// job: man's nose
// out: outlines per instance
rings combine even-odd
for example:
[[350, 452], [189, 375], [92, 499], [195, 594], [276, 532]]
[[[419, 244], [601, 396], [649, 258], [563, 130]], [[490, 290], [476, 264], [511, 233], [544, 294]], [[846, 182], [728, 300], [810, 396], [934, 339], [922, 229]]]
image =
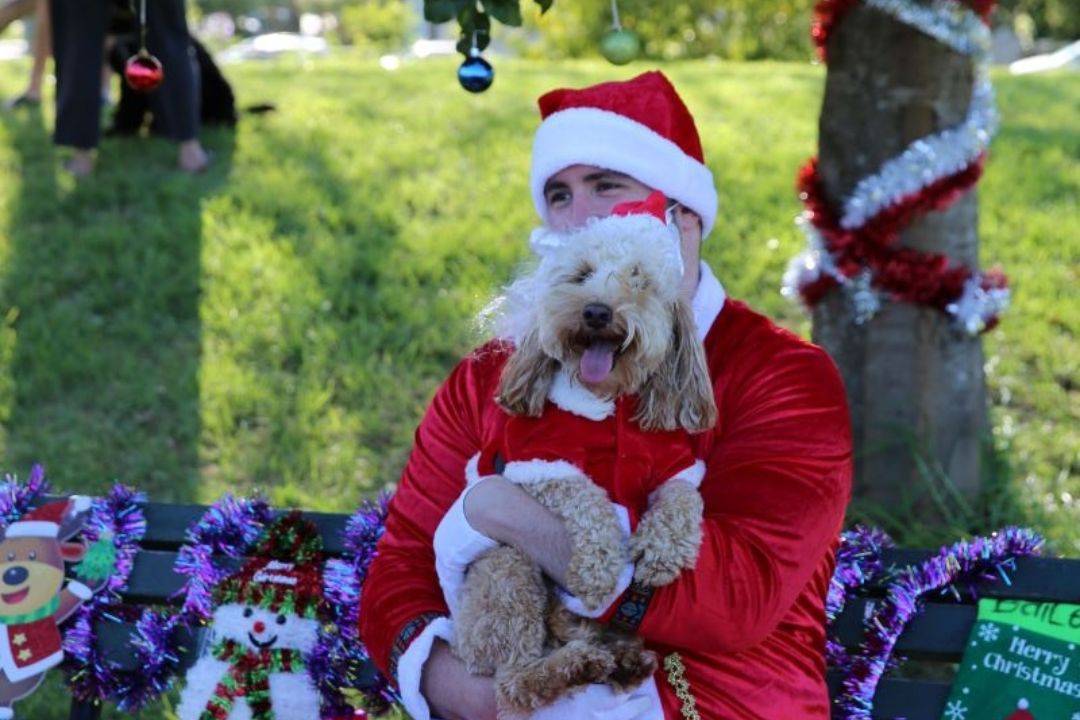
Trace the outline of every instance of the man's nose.
[[605, 203], [595, 198], [588, 195], [580, 195], [573, 198], [570, 216], [571, 228], [577, 228], [582, 227], [590, 218], [602, 217], [607, 213], [608, 209]]

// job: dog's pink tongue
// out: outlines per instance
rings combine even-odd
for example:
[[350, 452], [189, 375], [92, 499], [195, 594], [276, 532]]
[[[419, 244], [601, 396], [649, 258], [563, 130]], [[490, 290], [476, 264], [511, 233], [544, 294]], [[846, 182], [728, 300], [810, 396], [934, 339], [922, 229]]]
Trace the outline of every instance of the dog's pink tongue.
[[610, 343], [597, 342], [588, 347], [581, 356], [580, 363], [580, 376], [587, 383], [599, 383], [605, 380], [611, 372], [613, 366], [614, 352], [614, 346]]

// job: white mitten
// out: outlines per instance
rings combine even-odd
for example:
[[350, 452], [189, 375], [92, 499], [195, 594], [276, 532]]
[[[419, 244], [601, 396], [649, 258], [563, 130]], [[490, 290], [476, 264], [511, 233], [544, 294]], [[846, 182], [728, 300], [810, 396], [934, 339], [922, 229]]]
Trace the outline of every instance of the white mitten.
[[638, 688], [624, 693], [617, 693], [606, 685], [590, 685], [567, 697], [535, 712], [530, 716], [530, 720], [566, 720], [570, 718], [577, 720], [664, 720], [655, 681], [651, 678]]

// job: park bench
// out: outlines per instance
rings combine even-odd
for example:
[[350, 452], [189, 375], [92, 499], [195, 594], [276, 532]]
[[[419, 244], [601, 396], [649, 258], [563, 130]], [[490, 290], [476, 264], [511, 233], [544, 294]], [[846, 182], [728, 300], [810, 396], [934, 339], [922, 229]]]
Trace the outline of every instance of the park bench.
[[[184, 578], [173, 571], [178, 548], [184, 543], [186, 530], [205, 512], [205, 507], [194, 505], [151, 503], [143, 506], [148, 528], [121, 601], [130, 606], [179, 605], [177, 594], [183, 586]], [[931, 661], [936, 664], [959, 662], [977, 611], [967, 594], [961, 603], [948, 596], [927, 598], [926, 610], [909, 625], [897, 644], [896, 652], [913, 660]], [[977, 586], [980, 597], [1001, 597], [1046, 601], [1080, 602], [1080, 560], [1020, 558], [1010, 576], [1011, 586], [999, 581]], [[882, 681], [875, 700], [874, 718], [904, 717], [908, 720], [938, 720], [950, 690], [948, 681], [887, 678]], [[851, 651], [862, 641], [862, 617], [882, 595], [881, 587], [871, 587], [848, 601], [836, 624], [837, 639]], [[123, 669], [132, 669], [134, 657], [128, 646], [132, 626], [113, 622], [102, 622], [97, 629], [99, 648]], [[304, 513], [319, 529], [327, 558], [341, 556], [344, 551], [342, 536], [348, 516], [343, 514]], [[919, 563], [931, 555], [929, 551], [898, 549], [885, 552], [884, 562], [899, 567]], [[102, 711], [99, 704], [72, 700], [69, 720], [98, 720]], [[199, 645], [197, 637], [189, 637], [184, 644], [187, 653], [180, 659], [183, 669], [193, 663]], [[830, 671], [830, 691], [835, 698], [841, 677]]]
[[[182, 600], [176, 595], [184, 586], [185, 577], [174, 572], [174, 565], [179, 548], [184, 544], [187, 528], [195, 524], [206, 510], [204, 506], [183, 504], [149, 503], [143, 506], [146, 523], [146, 533], [140, 545], [142, 549], [135, 560], [126, 591], [121, 596], [124, 605], [134, 607], [157, 606], [179, 606]], [[134, 670], [135, 657], [128, 644], [134, 627], [130, 624], [101, 621], [96, 629], [98, 645], [105, 655], [125, 670]], [[339, 557], [344, 553], [343, 534], [349, 515], [310, 512], [303, 516], [314, 523], [320, 533], [326, 558]], [[99, 720], [102, 708], [100, 704], [72, 699], [69, 720]], [[200, 640], [193, 633], [181, 640], [185, 651], [180, 660], [181, 673], [196, 660]], [[225, 558], [238, 568], [243, 562]]]
[[[949, 665], [960, 662], [976, 619], [977, 607], [970, 594], [965, 592], [959, 602], [950, 594], [927, 595], [925, 608], [905, 629], [896, 644], [895, 654], [919, 662], [921, 675], [938, 678], [953, 676]], [[978, 597], [1076, 603], [1080, 602], [1080, 559], [1017, 558], [1015, 571], [1008, 573], [1010, 584], [998, 580], [974, 585]], [[878, 687], [874, 702], [873, 719], [905, 718], [909, 720], [938, 720], [942, 715], [952, 685], [944, 679], [906, 679], [902, 677], [884, 677]], [[870, 586], [864, 593], [849, 599], [835, 625], [835, 638], [850, 652], [856, 651], [863, 638], [863, 620], [883, 596], [882, 586]], [[932, 555], [929, 551], [900, 548], [884, 552], [884, 565], [902, 567], [920, 564]], [[838, 697], [842, 677], [831, 668], [829, 675], [830, 695]]]

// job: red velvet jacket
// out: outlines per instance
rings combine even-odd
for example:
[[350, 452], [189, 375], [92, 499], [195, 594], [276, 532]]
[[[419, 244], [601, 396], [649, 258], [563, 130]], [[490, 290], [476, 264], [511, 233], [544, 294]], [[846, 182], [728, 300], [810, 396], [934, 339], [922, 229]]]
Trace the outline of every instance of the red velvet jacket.
[[[850, 423], [843, 387], [834, 365], [822, 350], [781, 329], [741, 303], [728, 299], [704, 340], [719, 412], [716, 429], [693, 437], [694, 454], [706, 461], [706, 474], [700, 489], [705, 503], [704, 539], [698, 565], [654, 594], [637, 632], [663, 657], [678, 652], [700, 716], [719, 720], [750, 718], [789, 719], [829, 718], [824, 655], [824, 599], [834, 564], [833, 554], [851, 489]], [[435, 528], [464, 487], [466, 462], [497, 434], [504, 414], [493, 401], [508, 348], [492, 342], [477, 351], [458, 366], [437, 393], [417, 431], [414, 448], [392, 503], [384, 535], [364, 587], [360, 633], [378, 667], [386, 672], [427, 618], [447, 612], [435, 571], [432, 539]], [[664, 669], [656, 677], [667, 718], [678, 718], [680, 704]]]

